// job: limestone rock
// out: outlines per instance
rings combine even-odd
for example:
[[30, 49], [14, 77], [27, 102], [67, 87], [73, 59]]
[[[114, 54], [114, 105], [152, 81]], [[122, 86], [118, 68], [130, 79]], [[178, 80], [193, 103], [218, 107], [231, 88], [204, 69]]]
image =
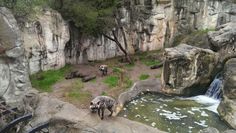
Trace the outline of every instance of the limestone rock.
[[[226, 23], [236, 21], [236, 17], [235, 10], [236, 4], [229, 0], [225, 1], [219, 0], [201, 0], [203, 1], [189, 0], [136, 0], [126, 0], [124, 6], [120, 8], [118, 12], [121, 23], [124, 29], [128, 44], [128, 46], [124, 45], [123, 37], [121, 31], [117, 29], [116, 33], [119, 40], [128, 53], [133, 53], [137, 51], [145, 51], [162, 49], [162, 48], [179, 45], [177, 44], [173, 44], [175, 38], [181, 35], [186, 35], [193, 31], [198, 30], [214, 29], [218, 26]], [[101, 35], [100, 37], [96, 38], [81, 35], [79, 30], [71, 22], [70, 26], [72, 30], [70, 32], [71, 38], [70, 42], [66, 44], [65, 53], [67, 63], [77, 64], [89, 61], [99, 60], [103, 60], [117, 56], [124, 55], [114, 42]], [[205, 36], [200, 40], [195, 40], [197, 45], [201, 41], [203, 41], [202, 45], [206, 39]]]
[[[161, 131], [140, 123], [131, 121], [124, 118], [116, 117], [105, 117], [105, 119], [101, 121], [97, 114], [91, 114], [89, 110], [82, 110], [77, 108], [71, 104], [63, 102], [57, 99], [50, 98], [46, 96], [41, 96], [40, 101], [37, 108], [36, 107], [34, 118], [28, 125], [30, 129], [29, 125], [34, 126], [49, 121], [49, 132], [52, 133], [64, 132], [71, 133], [81, 132], [82, 133], [90, 132], [99, 133], [101, 132], [106, 133], [112, 133], [110, 132], [119, 133], [130, 133], [134, 132], [138, 133], [142, 133], [146, 132], [151, 133], [162, 133], [162, 131]], [[26, 131], [27, 129], [27, 125], [25, 129]]]
[[212, 127], [207, 127], [209, 128], [206, 128], [198, 132], [199, 133], [220, 133], [217, 129]]
[[128, 91], [124, 92], [123, 93], [119, 95], [118, 101], [118, 105], [116, 109], [115, 115], [117, 115], [123, 107], [125, 104], [126, 103], [130, 101], [141, 93], [149, 92], [156, 93], [160, 93], [162, 92], [161, 87], [161, 82], [159, 80], [155, 79], [147, 79], [149, 80], [140, 81], [136, 82]]
[[222, 133], [236, 133], [236, 130], [227, 130]]
[[8, 103], [12, 103], [12, 104], [20, 101], [24, 93], [31, 89], [31, 86], [30, 81], [28, 75], [28, 67], [26, 58], [24, 56], [24, 49], [22, 46], [22, 42], [23, 42], [21, 34], [19, 28], [15, 19], [12, 13], [7, 8], [1, 7], [0, 8], [0, 98], [3, 98]]
[[214, 69], [218, 62], [218, 54], [210, 50], [195, 47], [184, 44], [180, 44], [179, 46], [172, 48], [167, 48], [164, 53], [165, 59], [162, 77], [162, 82], [164, 86], [164, 90], [165, 92], [170, 94], [185, 95], [195, 95], [200, 94], [205, 92], [213, 77], [212, 78], [214, 70]]
[[216, 51], [219, 51], [221, 49], [226, 48], [231, 51], [234, 50], [235, 52], [236, 42], [236, 24], [235, 22], [231, 22], [231, 23], [224, 24], [219, 26], [220, 27], [217, 27], [216, 31], [212, 31], [208, 33], [208, 36], [211, 43], [209, 44], [211, 44], [211, 48]]
[[46, 10], [41, 12], [43, 13], [39, 13], [35, 16], [37, 16], [36, 20], [32, 22], [27, 22], [23, 32], [24, 38], [24, 46], [27, 52], [26, 54], [29, 60], [29, 64], [30, 74], [35, 73], [41, 70], [44, 71], [52, 69], [57, 69], [65, 66], [65, 58], [64, 51], [66, 43], [68, 42], [70, 37], [69, 32], [69, 28], [67, 24], [58, 12], [50, 9]]
[[220, 104], [218, 108], [218, 111], [221, 118], [225, 121], [231, 126], [235, 129], [236, 129], [236, 77], [235, 79], [236, 73], [235, 71], [236, 67], [236, 59], [234, 58], [235, 59], [231, 59], [226, 63], [224, 71], [224, 80], [223, 95], [223, 99]]

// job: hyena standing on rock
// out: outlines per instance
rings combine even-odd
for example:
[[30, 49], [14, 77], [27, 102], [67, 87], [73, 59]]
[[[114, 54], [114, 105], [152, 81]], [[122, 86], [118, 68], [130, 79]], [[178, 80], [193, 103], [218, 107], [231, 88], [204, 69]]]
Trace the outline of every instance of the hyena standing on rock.
[[108, 66], [106, 65], [101, 65], [100, 64], [99, 69], [102, 73], [102, 77], [103, 76], [107, 75], [108, 70]]
[[90, 106], [91, 112], [95, 113], [97, 111], [100, 118], [103, 119], [104, 117], [104, 113], [105, 109], [107, 109], [111, 112], [109, 116], [112, 116], [114, 108], [115, 108], [116, 101], [112, 98], [107, 96], [98, 96], [92, 100], [90, 104]]

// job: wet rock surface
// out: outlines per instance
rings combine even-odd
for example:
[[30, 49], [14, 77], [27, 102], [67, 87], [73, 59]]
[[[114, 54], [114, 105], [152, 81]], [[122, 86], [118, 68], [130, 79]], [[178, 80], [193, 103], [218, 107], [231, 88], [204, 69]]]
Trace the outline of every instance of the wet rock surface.
[[218, 108], [219, 115], [220, 115], [222, 119], [226, 121], [229, 125], [235, 129], [236, 129], [236, 77], [235, 79], [236, 71], [235, 73], [236, 65], [236, 59], [234, 58], [232, 59], [231, 59], [226, 63], [224, 71], [224, 81], [223, 94], [223, 98]]
[[173, 48], [169, 48], [165, 49], [165, 54], [164, 52], [165, 60], [163, 71], [163, 78], [162, 82], [164, 86], [164, 91], [169, 94], [186, 95], [193, 95], [202, 94], [204, 93], [211, 82], [215, 66], [216, 66], [218, 61], [218, 57], [217, 53], [207, 49], [203, 49], [191, 46], [185, 44], [181, 44], [178, 46]]

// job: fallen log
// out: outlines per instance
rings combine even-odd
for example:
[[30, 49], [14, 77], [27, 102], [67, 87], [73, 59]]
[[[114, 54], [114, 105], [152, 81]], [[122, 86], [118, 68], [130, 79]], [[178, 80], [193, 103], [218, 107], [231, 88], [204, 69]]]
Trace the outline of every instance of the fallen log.
[[155, 65], [150, 67], [150, 69], [157, 69], [162, 67], [164, 63], [164, 62], [159, 63], [161, 64]]
[[86, 76], [82, 78], [82, 82], [87, 82], [96, 78], [96, 76], [94, 75], [90, 75]]
[[71, 72], [65, 76], [65, 79], [69, 79], [78, 78], [83, 78], [87, 76], [87, 75], [81, 73], [77, 71], [72, 71], [74, 72]]

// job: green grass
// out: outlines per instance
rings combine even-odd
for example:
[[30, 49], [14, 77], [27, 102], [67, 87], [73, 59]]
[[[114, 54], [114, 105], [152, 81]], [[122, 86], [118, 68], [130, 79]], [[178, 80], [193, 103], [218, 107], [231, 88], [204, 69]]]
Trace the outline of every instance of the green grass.
[[113, 70], [111, 70], [115, 73], [120, 73], [124, 70], [121, 68], [117, 67], [113, 67]]
[[151, 76], [147, 74], [141, 74], [139, 77], [140, 80], [145, 80], [149, 78]]
[[155, 78], [161, 78], [161, 74], [157, 74], [156, 76], [155, 74]]
[[51, 70], [43, 72], [41, 72], [31, 75], [30, 77], [32, 85], [32, 86], [40, 91], [45, 92], [51, 92], [52, 90], [51, 86], [53, 85], [57, 82], [65, 78], [64, 77], [64, 76], [69, 70], [70, 72], [71, 66], [68, 65], [58, 70]]
[[149, 59], [145, 59], [141, 60], [143, 64], [145, 64], [147, 66], [152, 66], [160, 64], [161, 63], [157, 60]]
[[91, 99], [91, 94], [90, 92], [81, 90], [84, 86], [83, 82], [82, 82], [80, 78], [78, 81], [77, 79], [74, 83], [73, 81], [72, 87], [70, 91], [66, 93], [66, 96], [74, 100], [77, 100], [82, 103], [89, 101], [90, 97]]
[[101, 95], [106, 96], [108, 95], [104, 90], [101, 94]]
[[132, 69], [135, 65], [135, 63], [130, 63], [132, 64], [127, 64], [124, 66], [128, 69]]
[[114, 87], [118, 86], [118, 84], [119, 78], [116, 76], [108, 76], [108, 78], [107, 76], [103, 82], [107, 84], [109, 87]]
[[127, 77], [125, 81], [125, 86], [124, 84], [125, 89], [131, 88], [133, 84], [133, 81], [129, 78]]

